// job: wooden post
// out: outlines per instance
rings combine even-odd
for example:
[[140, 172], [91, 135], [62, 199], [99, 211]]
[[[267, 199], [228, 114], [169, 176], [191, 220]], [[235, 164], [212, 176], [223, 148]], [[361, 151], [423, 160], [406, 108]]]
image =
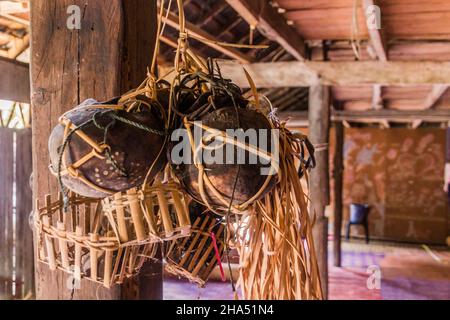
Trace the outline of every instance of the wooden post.
[[[107, 2], [94, 0], [32, 0], [31, 5], [31, 24], [32, 36], [31, 73], [33, 116], [33, 198], [42, 198], [45, 194], [58, 192], [56, 179], [48, 171], [49, 160], [47, 144], [48, 137], [59, 116], [88, 98], [94, 98], [100, 101], [109, 99], [139, 85], [146, 76], [147, 68], [151, 63], [156, 36], [157, 15], [156, 10], [156, 0], [111, 0]], [[122, 285], [106, 289], [87, 280], [82, 280], [79, 289], [71, 290], [71, 278], [59, 271], [50, 271], [47, 266], [36, 262], [36, 295], [38, 299], [70, 299], [73, 292], [73, 299], [133, 299], [162, 299], [162, 287], [161, 283], [162, 263], [151, 263], [143, 268], [143, 276], [136, 277]], [[80, 28], [76, 27], [80, 19]], [[144, 280], [145, 285], [140, 285]]]
[[310, 214], [315, 217], [315, 224], [313, 228], [313, 235], [319, 267], [324, 297], [327, 300], [328, 284], [327, 250], [328, 220], [325, 214], [325, 208], [329, 203], [329, 162], [328, 149], [329, 137], [330, 115], [330, 95], [329, 88], [318, 84], [309, 88], [309, 110], [308, 114], [309, 120], [309, 138], [316, 148], [316, 167], [311, 172], [309, 184], [309, 190], [311, 201]]
[[344, 127], [342, 122], [335, 122], [335, 142], [334, 165], [334, 170], [333, 174], [334, 178], [334, 230], [333, 246], [334, 260], [334, 266], [341, 267], [341, 235], [342, 223], [343, 201], [343, 176], [344, 166], [343, 161]]

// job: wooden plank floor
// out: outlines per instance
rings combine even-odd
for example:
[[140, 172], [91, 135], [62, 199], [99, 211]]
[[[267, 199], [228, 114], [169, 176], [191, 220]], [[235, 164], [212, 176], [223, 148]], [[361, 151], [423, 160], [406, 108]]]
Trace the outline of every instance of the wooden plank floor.
[[[450, 299], [450, 249], [445, 247], [437, 247], [431, 248], [440, 261], [436, 260], [419, 245], [408, 245], [377, 243], [366, 245], [356, 240], [349, 242], [343, 242], [342, 268], [331, 267], [331, 262], [329, 271], [330, 279], [329, 289], [330, 299], [358, 300], [362, 299], [367, 300], [418, 299]], [[233, 297], [230, 284], [216, 281], [209, 282], [206, 288], [200, 288], [185, 281], [167, 277], [164, 282], [164, 299], [199, 299], [203, 300], [212, 299], [224, 299], [231, 300]], [[369, 268], [380, 267], [382, 277], [380, 288], [368, 289], [367, 280], [370, 275]]]

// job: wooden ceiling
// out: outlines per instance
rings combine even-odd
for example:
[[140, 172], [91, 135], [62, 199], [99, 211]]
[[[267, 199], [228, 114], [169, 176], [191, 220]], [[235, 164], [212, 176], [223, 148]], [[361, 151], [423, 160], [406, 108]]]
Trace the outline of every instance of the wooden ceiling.
[[[380, 0], [374, 4], [380, 6], [382, 15], [383, 29], [389, 40], [450, 40], [450, 2], [446, 0]], [[307, 1], [285, 0], [277, 0], [278, 5], [285, 10], [284, 16], [291, 21], [299, 33], [307, 40], [342, 40], [351, 38], [352, 13], [355, 0], [311, 0]], [[363, 1], [357, 1], [358, 26], [360, 31], [359, 36], [363, 39], [369, 39], [369, 34], [366, 26], [364, 13], [361, 5]]]
[[[277, 0], [278, 10], [309, 45], [310, 59], [322, 61], [352, 61], [356, 60], [407, 61], [450, 61], [450, 2], [446, 0], [385, 0], [375, 1], [335, 0], [331, 1], [319, 0], [300, 1], [290, 0]], [[423, 110], [431, 108], [442, 109], [450, 109], [450, 92], [445, 85], [381, 86], [357, 85], [359, 86], [332, 86], [332, 92], [335, 109], [358, 111], [383, 108], [401, 110]], [[365, 11], [368, 5], [377, 5], [381, 10], [381, 29], [376, 31], [380, 37], [377, 50], [377, 36], [367, 29]], [[360, 56], [356, 57], [352, 44], [352, 40], [360, 45]]]
[[[230, 59], [236, 59], [242, 62], [258, 62], [287, 61], [295, 59], [287, 51], [276, 42], [268, 39], [257, 29], [251, 31], [248, 23], [224, 0], [185, 0], [184, 4], [188, 33], [197, 34], [214, 41], [245, 44], [258, 44], [267, 45], [267, 49], [231, 49], [227, 48], [220, 50], [216, 47], [206, 45], [190, 38], [189, 43], [194, 52], [203, 57]], [[259, 88], [261, 93], [267, 96], [275, 108], [282, 111], [290, 109], [301, 110], [306, 110], [308, 105], [308, 88], [279, 88], [275, 89]], [[169, 16], [162, 41], [159, 57], [160, 63], [172, 65], [178, 34], [177, 23], [178, 25], [176, 5], [172, 5], [171, 12], [174, 14]]]
[[[382, 1], [364, 0], [310, 0], [306, 1], [292, 0], [265, 1], [259, 0], [230, 0], [204, 1], [191, 0], [184, 3], [188, 20], [217, 40], [238, 43], [250, 43], [250, 24], [256, 27], [253, 37], [253, 43], [270, 45], [269, 49], [261, 51], [255, 50], [238, 50], [246, 56], [237, 58], [242, 62], [262, 62], [300, 60], [325, 61], [407, 61], [420, 63], [420, 61], [450, 61], [450, 2], [443, 0], [422, 1], [418, 0], [386, 0]], [[450, 109], [450, 90], [447, 90], [450, 79], [445, 84], [388, 86], [376, 85], [331, 86], [333, 105], [336, 110], [357, 111], [388, 109], [409, 111], [433, 109]], [[304, 89], [282, 88], [280, 89], [262, 89], [280, 110], [291, 112], [307, 110], [307, 96]], [[377, 5], [381, 10], [381, 29], [375, 31], [367, 29], [365, 10], [371, 5]], [[233, 58], [233, 53], [220, 52], [202, 44], [193, 41], [191, 46], [204, 56], [227, 58]], [[160, 54], [164, 57], [168, 57], [174, 48], [166, 47]], [[168, 37], [175, 41], [177, 34], [175, 30], [168, 30]], [[304, 44], [305, 50], [297, 50], [299, 41]], [[286, 38], [292, 42], [286, 44]], [[359, 48], [357, 56], [355, 46]]]

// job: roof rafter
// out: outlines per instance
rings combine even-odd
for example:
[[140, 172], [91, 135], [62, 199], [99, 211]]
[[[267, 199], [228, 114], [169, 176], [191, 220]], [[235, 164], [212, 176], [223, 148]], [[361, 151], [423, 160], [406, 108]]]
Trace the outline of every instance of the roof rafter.
[[438, 84], [433, 86], [431, 91], [429, 95], [427, 97], [424, 102], [424, 109], [428, 109], [433, 108], [441, 97], [442, 97], [449, 87], [449, 85], [447, 84]]
[[377, 18], [381, 19], [381, 17], [377, 17], [372, 15], [373, 14], [377, 14], [377, 12], [374, 12], [371, 14], [368, 14], [369, 10], [375, 6], [376, 6], [376, 1], [372, 0], [363, 0], [363, 4], [364, 12], [366, 17], [367, 27], [372, 47], [374, 49], [375, 53], [380, 61], [385, 62], [388, 60], [387, 56], [387, 52], [386, 48], [387, 48], [385, 41], [385, 37], [382, 31], [378, 26], [374, 27], [372, 25], [372, 21], [368, 20], [372, 18], [378, 19]]
[[226, 0], [229, 5], [234, 8], [243, 19], [251, 26], [257, 27], [266, 37], [278, 43], [288, 52], [298, 60], [301, 61], [305, 60], [306, 55], [305, 50], [305, 44], [302, 38], [294, 29], [289, 26], [283, 16], [278, 13], [276, 9], [271, 6], [268, 1], [262, 0]]
[[373, 87], [372, 100], [372, 108], [376, 110], [379, 110], [384, 108], [382, 94], [382, 85], [378, 84], [375, 84]]

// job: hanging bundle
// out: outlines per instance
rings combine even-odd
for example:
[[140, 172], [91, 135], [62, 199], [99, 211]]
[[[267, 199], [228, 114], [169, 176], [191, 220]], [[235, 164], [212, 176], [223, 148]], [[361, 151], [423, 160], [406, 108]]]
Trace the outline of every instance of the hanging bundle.
[[113, 229], [114, 233], [121, 244], [125, 246], [130, 245], [159, 242], [165, 240], [169, 240], [189, 236], [190, 226], [190, 221], [188, 211], [186, 198], [177, 183], [172, 180], [165, 182], [161, 182], [157, 179], [151, 186], [138, 190], [134, 188], [128, 190], [124, 193], [117, 193], [110, 197], [103, 199], [103, 209]]
[[61, 116], [58, 124], [53, 130], [49, 139], [49, 149], [51, 161], [51, 170], [58, 178], [61, 190], [66, 194], [65, 188], [87, 197], [100, 198], [141, 185], [147, 177], [148, 182], [165, 166], [166, 158], [163, 151], [165, 146], [167, 134], [166, 119], [166, 112], [158, 100], [157, 90], [150, 88], [150, 80], [146, 80], [145, 85], [119, 98], [103, 103], [90, 99]]
[[239, 283], [244, 299], [322, 299], [321, 286], [312, 235], [312, 225], [309, 220], [308, 211], [308, 199], [302, 187], [295, 165], [296, 156], [300, 161], [300, 171], [306, 180], [308, 166], [314, 163], [313, 158], [307, 159], [308, 155], [313, 157], [313, 151], [305, 135], [293, 134], [285, 128], [284, 124], [274, 120], [276, 127], [280, 129], [280, 169], [278, 173], [279, 181], [273, 191], [260, 200], [240, 219], [236, 241], [240, 259], [240, 274]]
[[148, 244], [139, 246], [135, 245], [125, 247], [121, 246], [115, 235], [114, 231], [107, 218], [103, 213], [100, 201], [95, 199], [83, 197], [72, 193], [69, 198], [68, 212], [64, 212], [64, 204], [61, 196], [57, 201], [52, 200], [51, 196], [47, 194], [43, 207], [37, 200], [35, 216], [35, 227], [37, 235], [37, 260], [48, 265], [51, 271], [58, 269], [70, 274], [77, 280], [86, 279], [101, 284], [106, 287], [122, 283], [125, 279], [136, 275], [146, 260], [154, 256], [156, 247], [152, 244]]
[[190, 207], [191, 217], [193, 224], [190, 236], [185, 238], [175, 240], [170, 242], [166, 245], [167, 251], [165, 255], [166, 264], [164, 269], [173, 274], [185, 278], [201, 287], [204, 286], [214, 268], [220, 260], [224, 252], [224, 244], [221, 238], [223, 238], [225, 226], [220, 219], [210, 212], [199, 206], [194, 205]]
[[[174, 160], [174, 156], [179, 156], [174, 150], [174, 144], [169, 148], [170, 156], [174, 172], [188, 193], [197, 201], [209, 208], [213, 212], [224, 215], [230, 210], [237, 213], [244, 211], [255, 201], [261, 198], [274, 187], [276, 179], [275, 171], [270, 174], [262, 174], [264, 168], [268, 169], [272, 164], [272, 126], [266, 115], [258, 108], [258, 104], [244, 98], [240, 89], [230, 81], [222, 78], [219, 70], [210, 63], [208, 73], [198, 71], [181, 75], [179, 83], [174, 87], [174, 111], [182, 120], [182, 126], [187, 134], [189, 147], [191, 161], [179, 163]], [[186, 159], [186, 154], [179, 157]], [[191, 105], [185, 102], [191, 100]]]

